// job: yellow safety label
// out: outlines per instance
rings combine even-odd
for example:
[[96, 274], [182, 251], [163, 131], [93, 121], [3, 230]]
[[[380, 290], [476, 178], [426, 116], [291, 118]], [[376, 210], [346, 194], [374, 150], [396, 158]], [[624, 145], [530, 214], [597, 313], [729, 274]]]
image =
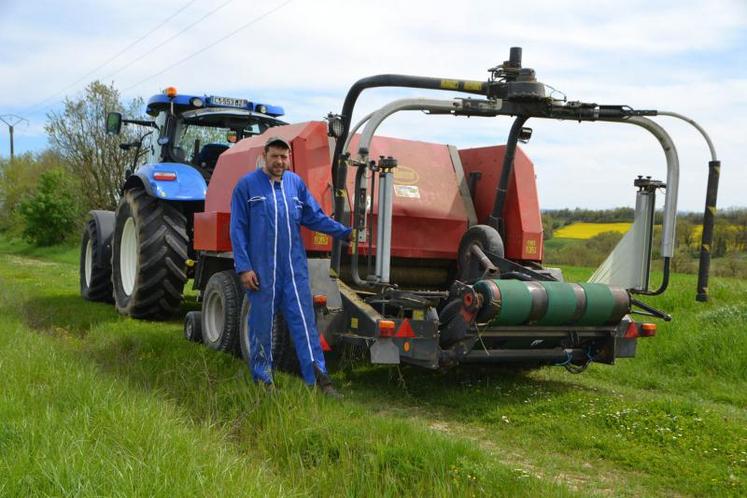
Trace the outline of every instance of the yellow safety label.
[[354, 317], [352, 317], [350, 323], [350, 327], [353, 329], [357, 329], [358, 327], [358, 319]]
[[423, 320], [424, 318], [424, 314], [425, 314], [423, 310], [413, 310], [413, 319], [416, 320]]
[[537, 241], [533, 239], [531, 239], [526, 241], [525, 252], [527, 254], [537, 254]]
[[316, 245], [325, 245], [329, 243], [329, 236], [325, 234], [318, 232], [314, 232], [313, 239], [313, 243]]
[[477, 91], [481, 90], [483, 83], [479, 81], [465, 81], [464, 85], [464, 89], [467, 90], [473, 91]]
[[457, 80], [441, 80], [441, 88], [445, 89], [449, 89], [456, 90], [459, 88], [459, 81]]

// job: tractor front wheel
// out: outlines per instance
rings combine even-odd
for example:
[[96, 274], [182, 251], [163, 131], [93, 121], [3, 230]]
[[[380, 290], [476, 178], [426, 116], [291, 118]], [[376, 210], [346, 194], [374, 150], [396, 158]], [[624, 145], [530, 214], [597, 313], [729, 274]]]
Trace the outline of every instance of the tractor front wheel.
[[81, 241], [80, 263], [79, 272], [80, 293], [83, 298], [90, 301], [112, 302], [111, 261], [111, 242], [114, 223], [114, 213], [110, 211], [93, 211], [85, 225]]
[[112, 281], [116, 308], [122, 314], [139, 319], [164, 319], [174, 314], [181, 304], [184, 285], [187, 279], [186, 266], [188, 251], [187, 221], [185, 215], [170, 203], [151, 197], [141, 188], [134, 188], [125, 192], [121, 199], [115, 214], [115, 227], [112, 245]]

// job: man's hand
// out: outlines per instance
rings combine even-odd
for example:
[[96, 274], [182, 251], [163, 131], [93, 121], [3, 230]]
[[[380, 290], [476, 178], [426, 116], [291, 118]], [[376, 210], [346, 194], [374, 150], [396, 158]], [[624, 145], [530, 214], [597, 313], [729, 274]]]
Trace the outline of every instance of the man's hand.
[[248, 272], [243, 272], [239, 275], [243, 287], [251, 290], [255, 291], [259, 290], [259, 282], [258, 277], [255, 271], [246, 271]]

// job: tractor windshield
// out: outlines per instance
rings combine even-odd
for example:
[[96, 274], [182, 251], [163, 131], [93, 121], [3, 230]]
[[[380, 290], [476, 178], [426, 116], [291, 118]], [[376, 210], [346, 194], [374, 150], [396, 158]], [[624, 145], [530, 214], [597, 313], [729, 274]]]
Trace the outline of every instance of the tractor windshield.
[[212, 109], [208, 108], [183, 112], [175, 121], [175, 128], [173, 134], [173, 140], [169, 140], [170, 148], [168, 156], [180, 162], [188, 162], [199, 165], [206, 145], [215, 150], [221, 148], [225, 150], [242, 138], [262, 133], [269, 127], [286, 123], [268, 116], [241, 109]]

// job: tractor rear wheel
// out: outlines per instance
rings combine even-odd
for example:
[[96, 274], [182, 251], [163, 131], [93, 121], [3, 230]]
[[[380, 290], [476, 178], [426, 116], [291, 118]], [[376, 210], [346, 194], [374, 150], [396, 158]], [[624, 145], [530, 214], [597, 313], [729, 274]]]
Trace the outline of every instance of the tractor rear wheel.
[[79, 272], [80, 292], [83, 298], [90, 301], [113, 302], [111, 275], [111, 247], [112, 231], [114, 224], [114, 213], [107, 211], [92, 212], [85, 225], [81, 241], [80, 266]]
[[134, 188], [125, 192], [120, 201], [115, 216], [115, 227], [112, 245], [112, 281], [116, 308], [122, 314], [139, 319], [163, 319], [175, 314], [181, 304], [184, 285], [187, 279], [186, 264], [188, 257], [187, 217], [173, 205], [150, 196], [141, 188]]
[[[295, 349], [293, 345], [287, 325], [281, 314], [277, 314], [273, 320], [272, 341], [272, 349], [273, 367], [278, 370], [290, 373], [300, 373], [300, 368]], [[244, 294], [241, 311], [240, 346], [242, 358], [249, 364], [250, 347], [248, 331], [248, 316], [251, 304], [248, 299]]]

